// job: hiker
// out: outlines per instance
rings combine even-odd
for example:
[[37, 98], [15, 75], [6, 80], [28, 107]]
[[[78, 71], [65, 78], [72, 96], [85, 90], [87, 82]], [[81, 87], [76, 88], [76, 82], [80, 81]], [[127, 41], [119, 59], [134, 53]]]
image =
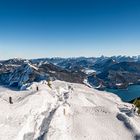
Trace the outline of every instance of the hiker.
[[12, 104], [13, 104], [12, 99], [12, 97], [9, 97], [9, 103]]
[[39, 89], [38, 85], [36, 88], [37, 92]]

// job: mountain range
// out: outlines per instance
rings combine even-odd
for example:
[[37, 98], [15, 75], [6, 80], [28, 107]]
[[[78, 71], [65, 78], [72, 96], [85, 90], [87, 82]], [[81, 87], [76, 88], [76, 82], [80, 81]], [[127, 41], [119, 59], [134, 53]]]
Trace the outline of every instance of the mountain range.
[[[139, 99], [132, 100], [131, 103], [124, 102], [115, 94], [104, 91], [98, 91], [106, 88], [126, 88], [131, 84], [139, 84], [140, 74], [139, 75], [140, 67], [140, 63], [138, 59], [134, 59], [130, 57], [114, 57], [102, 57], [98, 58], [54, 58], [34, 59], [30, 60], [22, 59], [13, 59], [2, 61], [0, 61], [0, 110], [0, 140], [75, 140], [140, 140], [140, 116], [139, 118], [140, 110], [140, 103]], [[11, 88], [6, 88], [10, 86]]]
[[59, 80], [76, 83], [85, 83], [85, 81], [92, 86], [97, 87], [101, 85], [101, 83], [104, 87], [111, 88], [126, 88], [131, 84], [139, 84], [140, 82], [140, 73], [139, 75], [140, 67], [140, 56], [131, 57], [127, 56], [116, 56], [108, 57], [102, 56], [100, 57], [92, 57], [88, 58], [84, 57], [74, 58], [51, 58], [29, 59], [31, 60], [24, 59], [20, 59], [16, 58], [7, 60], [0, 61], [0, 83], [6, 85], [13, 87], [21, 88], [24, 85], [33, 82], [38, 82], [42, 80]]

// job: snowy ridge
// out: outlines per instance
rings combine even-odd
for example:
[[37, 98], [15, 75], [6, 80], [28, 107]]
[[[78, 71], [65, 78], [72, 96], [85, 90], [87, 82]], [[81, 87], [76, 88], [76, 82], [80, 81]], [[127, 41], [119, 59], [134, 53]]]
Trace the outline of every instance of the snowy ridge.
[[[12, 91], [8, 89], [1, 87], [0, 90], [0, 140], [140, 140], [140, 118], [134, 110], [134, 106], [130, 104], [122, 102], [119, 97], [113, 94], [105, 92], [98, 91], [81, 84], [74, 84], [60, 81], [56, 81], [52, 82], [50, 87], [46, 84], [48, 83], [44, 81], [39, 83], [33, 83], [27, 91]], [[11, 95], [14, 104], [9, 104], [8, 99]], [[35, 90], [38, 86], [38, 91]]]

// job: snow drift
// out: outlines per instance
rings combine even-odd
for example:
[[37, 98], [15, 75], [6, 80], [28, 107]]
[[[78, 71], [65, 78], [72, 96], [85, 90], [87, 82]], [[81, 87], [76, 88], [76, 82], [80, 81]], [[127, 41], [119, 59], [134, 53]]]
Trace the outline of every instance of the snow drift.
[[[0, 90], [0, 140], [140, 140], [140, 118], [134, 111], [134, 107], [130, 104], [122, 102], [119, 97], [113, 94], [105, 92], [98, 91], [81, 84], [75, 84], [64, 82], [58, 81], [54, 81], [51, 85], [51, 87], [48, 86], [46, 82], [34, 83], [29, 87], [27, 91], [14, 91], [1, 87]], [[9, 104], [8, 98], [12, 96], [13, 104]], [[36, 91], [36, 87], [38, 87], [39, 91]]]

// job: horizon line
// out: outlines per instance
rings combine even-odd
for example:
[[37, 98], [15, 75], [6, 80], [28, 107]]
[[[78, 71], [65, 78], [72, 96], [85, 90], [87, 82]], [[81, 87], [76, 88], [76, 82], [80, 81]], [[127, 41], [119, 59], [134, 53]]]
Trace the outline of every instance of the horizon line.
[[56, 58], [63, 59], [69, 59], [84, 58], [96, 58], [105, 57], [109, 58], [114, 57], [120, 57], [118, 56], [125, 57], [130, 57], [131, 58], [136, 57], [140, 57], [140, 55], [110, 55], [112, 56], [105, 55], [101, 55], [99, 56], [67, 56], [63, 57], [59, 56], [43, 57], [30, 58], [16, 57], [12, 57], [4, 59], [0, 59], [2, 61], [15, 59], [19, 59], [24, 60], [25, 59], [26, 60], [41, 59], [58, 59]]

